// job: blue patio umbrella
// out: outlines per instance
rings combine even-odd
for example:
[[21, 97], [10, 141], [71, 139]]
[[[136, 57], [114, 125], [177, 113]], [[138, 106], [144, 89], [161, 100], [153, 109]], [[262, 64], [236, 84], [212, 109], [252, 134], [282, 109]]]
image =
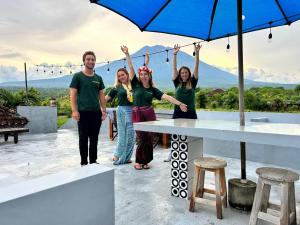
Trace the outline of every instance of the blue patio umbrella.
[[[285, 25], [290, 25], [294, 22], [300, 19], [300, 0], [90, 0], [90, 2], [95, 3], [115, 12], [120, 15], [126, 18], [136, 25], [141, 31], [145, 31], [165, 33], [197, 38], [208, 41], [236, 35], [238, 35], [238, 56], [239, 78], [239, 91], [240, 125], [245, 125], [244, 112], [244, 86], [243, 63], [243, 49], [242, 34], [245, 33], [263, 29]], [[245, 143], [241, 142], [241, 178], [246, 180], [246, 168]]]

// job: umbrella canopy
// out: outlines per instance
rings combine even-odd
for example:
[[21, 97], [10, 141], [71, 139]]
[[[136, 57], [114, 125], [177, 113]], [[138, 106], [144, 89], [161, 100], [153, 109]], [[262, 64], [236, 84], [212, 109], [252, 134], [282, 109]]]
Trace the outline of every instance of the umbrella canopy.
[[[208, 41], [231, 36], [238, 35], [238, 57], [239, 79], [239, 99], [240, 121], [241, 126], [245, 126], [244, 105], [244, 85], [243, 62], [243, 47], [242, 34], [271, 27], [275, 27], [285, 25], [290, 25], [295, 21], [300, 19], [300, 0], [184, 0], [121, 0], [90, 0], [90, 2], [95, 3], [115, 12], [131, 21], [142, 31], [147, 31], [165, 33], [197, 38]], [[240, 142], [241, 156], [241, 176], [242, 180], [246, 180], [246, 146], [244, 142]]]
[[[92, 0], [90, 1], [113, 11], [126, 18], [136, 25], [142, 31], [148, 31], [173, 34], [197, 38], [208, 41], [238, 34], [237, 33], [237, 0], [154, 0]], [[284, 25], [290, 25], [291, 23], [300, 19], [300, 0], [243, 0], [243, 27], [242, 32], [244, 33], [262, 29]]]

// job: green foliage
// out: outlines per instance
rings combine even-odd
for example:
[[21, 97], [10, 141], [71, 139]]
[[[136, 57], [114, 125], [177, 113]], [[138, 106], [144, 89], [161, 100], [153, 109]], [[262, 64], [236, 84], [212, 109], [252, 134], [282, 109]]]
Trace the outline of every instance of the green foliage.
[[64, 124], [66, 123], [69, 118], [68, 116], [58, 116], [57, 119], [57, 128], [59, 128]]
[[206, 91], [199, 90], [196, 94], [195, 99], [196, 97], [196, 106], [197, 108], [201, 108], [205, 109], [208, 101], [207, 97], [207, 93], [204, 92]]
[[[111, 100], [107, 103], [107, 107], [109, 108], [113, 108], [117, 107], [117, 98], [115, 98]], [[107, 95], [113, 87], [108, 87], [107, 89], [106, 87], [105, 94], [106, 95]]]
[[222, 97], [223, 105], [224, 106], [229, 109], [233, 109], [237, 110], [238, 108], [239, 102], [238, 93], [233, 89], [229, 89], [229, 91]]
[[300, 84], [299, 84], [297, 85], [296, 86], [294, 90], [297, 92], [300, 92]]

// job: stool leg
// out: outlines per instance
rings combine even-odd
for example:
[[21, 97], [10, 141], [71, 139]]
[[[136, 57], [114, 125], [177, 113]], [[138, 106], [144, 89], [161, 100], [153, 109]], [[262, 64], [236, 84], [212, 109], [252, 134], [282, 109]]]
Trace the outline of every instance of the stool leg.
[[205, 171], [204, 169], [200, 169], [199, 185], [198, 188], [196, 196], [202, 198], [203, 198], [204, 192], [204, 187], [205, 175]]
[[268, 184], [264, 184], [263, 188], [262, 199], [261, 211], [265, 212], [266, 214], [268, 207], [269, 199], [271, 187], [272, 186]]
[[200, 168], [199, 167], [195, 167], [194, 177], [193, 182], [193, 186], [190, 202], [189, 210], [190, 212], [194, 212], [195, 206], [195, 200], [196, 194], [198, 187], [200, 171]]
[[252, 208], [251, 214], [250, 216], [249, 225], [255, 225], [257, 224], [257, 220], [258, 214], [260, 210], [261, 206], [263, 189], [264, 184], [261, 178], [259, 177], [257, 185], [255, 194], [254, 201]]
[[290, 183], [282, 183], [281, 186], [281, 203], [280, 220], [280, 225], [289, 225], [289, 206], [290, 192], [289, 194], [290, 188]]
[[222, 219], [222, 210], [221, 193], [220, 176], [220, 169], [216, 169], [215, 174], [215, 183], [216, 199], [216, 205], [217, 217], [218, 219]]
[[221, 184], [221, 195], [224, 196], [223, 199], [223, 205], [226, 209], [227, 207], [227, 192], [226, 181], [225, 170], [223, 167], [221, 170], [221, 177], [220, 175], [221, 182], [220, 180]]
[[297, 225], [296, 212], [296, 208], [295, 193], [295, 189], [294, 182], [290, 184], [290, 200], [289, 204], [290, 202], [289, 207], [290, 213], [293, 213], [294, 211], [295, 215], [293, 219], [290, 224], [293, 225]]

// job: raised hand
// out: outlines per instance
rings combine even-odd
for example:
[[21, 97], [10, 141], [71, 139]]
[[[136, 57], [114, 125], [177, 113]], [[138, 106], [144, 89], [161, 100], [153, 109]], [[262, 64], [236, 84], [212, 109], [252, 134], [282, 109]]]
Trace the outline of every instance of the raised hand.
[[121, 47], [122, 52], [126, 55], [127, 54], [129, 54], [128, 47], [124, 45], [122, 46]]
[[201, 43], [198, 43], [194, 45], [194, 47], [195, 53], [199, 53], [200, 49], [201, 49], [202, 45], [199, 44]]
[[173, 53], [174, 55], [178, 53], [180, 49], [180, 48], [179, 44], [175, 44], [174, 47]]

